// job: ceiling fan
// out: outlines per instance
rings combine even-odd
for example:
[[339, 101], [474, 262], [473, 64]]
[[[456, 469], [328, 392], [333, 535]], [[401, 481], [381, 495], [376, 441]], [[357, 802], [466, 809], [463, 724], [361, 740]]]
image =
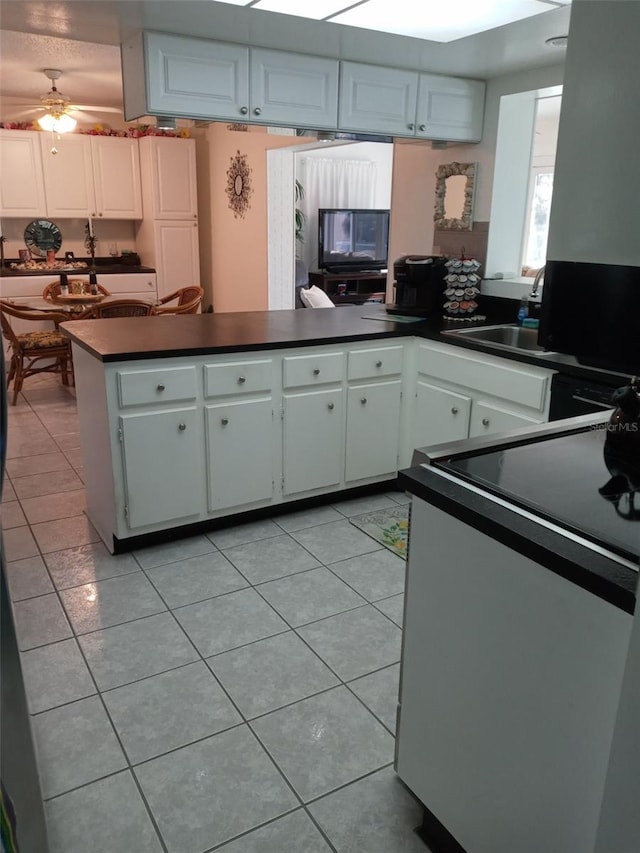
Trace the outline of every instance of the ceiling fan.
[[79, 119], [91, 124], [105, 120], [99, 114], [110, 113], [121, 114], [121, 108], [106, 106], [71, 104], [70, 99], [57, 88], [56, 81], [62, 76], [62, 70], [47, 68], [42, 71], [52, 85], [49, 92], [40, 98], [41, 106], [26, 105], [20, 114], [28, 116], [34, 109], [44, 113], [36, 120], [42, 129], [64, 134], [74, 129]]

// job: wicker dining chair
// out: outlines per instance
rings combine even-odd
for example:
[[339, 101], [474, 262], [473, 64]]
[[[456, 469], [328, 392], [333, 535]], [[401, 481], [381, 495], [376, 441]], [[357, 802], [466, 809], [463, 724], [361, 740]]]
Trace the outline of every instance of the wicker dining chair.
[[[39, 311], [21, 309], [0, 299], [0, 318], [2, 333], [10, 347], [10, 358], [7, 379], [7, 388], [13, 380], [13, 392], [12, 405], [16, 405], [18, 395], [22, 389], [24, 380], [30, 376], [46, 372], [60, 374], [63, 385], [69, 385], [73, 378], [70, 342], [57, 328], [58, 323], [67, 321], [69, 317], [61, 312], [49, 312], [45, 314]], [[10, 317], [22, 320], [42, 322], [44, 320], [54, 322], [55, 329], [20, 333], [15, 332], [11, 324]]]
[[[197, 313], [202, 301], [204, 290], [201, 286], [186, 286], [166, 296], [159, 300], [159, 304], [154, 309], [154, 314], [176, 314]], [[173, 305], [168, 304], [177, 300]]]
[[[61, 286], [59, 281], [55, 281], [48, 284], [43, 290], [42, 297], [48, 301], [55, 302], [61, 293]], [[108, 296], [112, 294], [110, 291], [100, 284], [96, 285], [98, 293]], [[85, 284], [85, 286], [89, 286]]]
[[150, 303], [142, 300], [128, 299], [122, 299], [120, 300], [113, 300], [102, 303], [98, 303], [87, 310], [82, 316], [85, 317], [89, 316], [97, 319], [108, 318], [148, 316], [154, 312], [154, 306]]

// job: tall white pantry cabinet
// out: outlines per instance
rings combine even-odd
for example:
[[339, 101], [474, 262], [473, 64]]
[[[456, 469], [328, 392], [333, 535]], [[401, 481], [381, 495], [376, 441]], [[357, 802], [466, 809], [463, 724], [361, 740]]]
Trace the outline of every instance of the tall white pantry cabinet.
[[150, 137], [139, 138], [139, 149], [144, 219], [139, 224], [136, 236], [136, 245], [145, 264], [156, 267], [158, 294], [160, 298], [182, 287], [200, 283], [196, 165], [195, 140], [175, 137]]

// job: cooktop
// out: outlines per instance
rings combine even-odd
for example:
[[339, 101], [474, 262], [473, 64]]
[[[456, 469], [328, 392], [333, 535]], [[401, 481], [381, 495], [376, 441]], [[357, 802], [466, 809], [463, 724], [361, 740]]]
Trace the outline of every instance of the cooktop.
[[640, 564], [640, 460], [636, 455], [631, 458], [612, 457], [608, 447], [605, 454], [606, 423], [571, 433], [525, 441], [519, 445], [473, 452], [435, 461], [433, 464], [501, 498], [525, 509], [613, 552], [636, 564]]

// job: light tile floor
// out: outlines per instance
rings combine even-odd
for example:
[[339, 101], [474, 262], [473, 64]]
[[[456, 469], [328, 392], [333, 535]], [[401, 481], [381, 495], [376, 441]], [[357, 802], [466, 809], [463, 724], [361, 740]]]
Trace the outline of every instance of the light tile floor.
[[405, 563], [350, 524], [348, 517], [406, 501], [402, 493], [382, 494], [286, 514], [111, 557], [85, 515], [75, 395], [51, 377], [29, 380], [17, 407], [10, 407], [7, 468], [1, 515], [9, 579], [53, 853], [202, 853], [213, 850], [229, 853], [426, 853], [414, 830], [422, 819], [419, 807], [392, 770]]

